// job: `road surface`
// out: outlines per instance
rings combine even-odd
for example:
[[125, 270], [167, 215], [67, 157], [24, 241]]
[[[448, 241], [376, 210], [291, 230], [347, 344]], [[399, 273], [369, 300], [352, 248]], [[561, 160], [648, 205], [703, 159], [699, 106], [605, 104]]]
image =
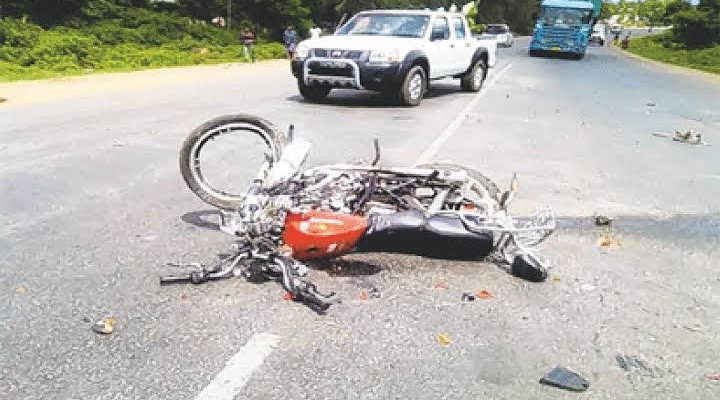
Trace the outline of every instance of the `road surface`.
[[[337, 91], [327, 104], [309, 104], [299, 97], [285, 62], [185, 70], [182, 79], [162, 79], [163, 73], [122, 74], [112, 90], [84, 89], [43, 102], [8, 102], [0, 106], [0, 194], [0, 399], [370, 399], [571, 399], [579, 395], [537, 384], [541, 375], [561, 364], [589, 379], [591, 399], [696, 399], [717, 397], [720, 383], [706, 377], [720, 372], [720, 277], [717, 264], [720, 222], [720, 86], [716, 81], [667, 71], [594, 46], [583, 61], [527, 57], [527, 41], [519, 39], [513, 48], [500, 50], [500, 60], [480, 95], [459, 92], [458, 81], [434, 82], [432, 94], [417, 108], [394, 107], [372, 92]], [[283, 301], [280, 287], [271, 283], [255, 285], [239, 279], [196, 286], [159, 287], [156, 276], [170, 271], [165, 262], [211, 261], [233, 242], [215, 229], [213, 210], [187, 191], [177, 168], [177, 151], [188, 131], [210, 117], [233, 112], [257, 113], [284, 128], [291, 124], [314, 145], [309, 163], [340, 162], [370, 155], [373, 137], [380, 139], [384, 164], [410, 165], [419, 159], [450, 160], [482, 170], [504, 187], [516, 171], [521, 189], [512, 210], [523, 215], [542, 205], [553, 205], [562, 226], [539, 250], [554, 264], [549, 281], [537, 285], [516, 279], [494, 264], [445, 261], [383, 254], [351, 256], [317, 266], [310, 273], [320, 288], [338, 291], [345, 300], [322, 317], [299, 304]], [[692, 129], [699, 131], [710, 146], [689, 146], [652, 133]], [[594, 227], [590, 217], [598, 212], [616, 219], [607, 233], [619, 239], [621, 246], [606, 248], [597, 245], [604, 228]], [[55, 87], [83, 86], [83, 80], [25, 86], [50, 99]], [[89, 327], [107, 314], [118, 320], [114, 333], [103, 337]], [[493, 298], [462, 304], [462, 292], [491, 291]], [[383, 297], [362, 300], [359, 294], [376, 287]], [[442, 332], [451, 342], [443, 347], [435, 339]]]

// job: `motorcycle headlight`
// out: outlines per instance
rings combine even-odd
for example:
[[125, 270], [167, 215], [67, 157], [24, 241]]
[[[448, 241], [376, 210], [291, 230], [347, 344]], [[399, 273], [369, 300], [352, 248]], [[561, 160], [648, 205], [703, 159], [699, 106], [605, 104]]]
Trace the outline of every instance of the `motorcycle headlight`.
[[389, 49], [391, 50], [386, 50], [372, 51], [369, 56], [369, 63], [376, 64], [389, 64], [396, 63], [400, 62], [400, 55], [398, 49]]
[[295, 58], [300, 59], [305, 58], [308, 56], [310, 48], [305, 44], [302, 42], [297, 45], [295, 53]]

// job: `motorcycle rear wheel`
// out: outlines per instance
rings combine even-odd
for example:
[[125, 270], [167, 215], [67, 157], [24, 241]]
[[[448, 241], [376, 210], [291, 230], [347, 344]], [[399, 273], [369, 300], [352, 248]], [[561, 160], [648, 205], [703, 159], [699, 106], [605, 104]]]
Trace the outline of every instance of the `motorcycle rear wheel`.
[[210, 141], [221, 135], [231, 134], [252, 135], [258, 135], [267, 146], [267, 155], [265, 172], [279, 160], [286, 138], [273, 124], [261, 118], [246, 114], [235, 114], [218, 117], [208, 121], [193, 130], [186, 139], [181, 148], [179, 156], [179, 164], [182, 176], [190, 190], [202, 200], [209, 204], [222, 209], [233, 210], [240, 208], [245, 197], [244, 193], [230, 193], [213, 185], [203, 176], [200, 163], [200, 154], [203, 147]]

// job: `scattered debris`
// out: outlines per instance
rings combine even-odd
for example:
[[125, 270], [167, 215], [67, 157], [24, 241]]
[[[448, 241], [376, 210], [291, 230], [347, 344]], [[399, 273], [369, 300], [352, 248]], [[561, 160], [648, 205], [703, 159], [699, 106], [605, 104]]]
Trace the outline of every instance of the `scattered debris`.
[[716, 381], [720, 381], [720, 373], [715, 373], [717, 374], [710, 374], [706, 375], [706, 378], [710, 380]]
[[380, 290], [376, 287], [372, 287], [369, 292], [369, 296], [372, 298], [381, 298], [382, 296], [382, 294]]
[[674, 141], [690, 144], [697, 145], [701, 144], [705, 145], [706, 143], [702, 141], [701, 134], [696, 132], [692, 129], [685, 132], [678, 131], [676, 130], [673, 138], [671, 139]]
[[447, 283], [443, 281], [437, 281], [434, 286], [435, 288], [442, 289], [447, 289], [448, 287]]
[[588, 389], [590, 385], [588, 381], [577, 374], [561, 366], [557, 366], [540, 379], [540, 383], [564, 389], [576, 391], [584, 391]]
[[656, 105], [656, 103], [652, 101], [647, 101], [646, 104], [646, 106], [651, 107], [655, 107]]
[[1, 97], [0, 98], [0, 103], [3, 103], [7, 101], [7, 98]]
[[363, 290], [364, 291], [360, 291], [359, 296], [360, 300], [368, 300], [369, 297], [367, 292]]
[[293, 294], [291, 292], [287, 292], [287, 291], [283, 294], [282, 298], [283, 300], [288, 301], [293, 300]]
[[92, 330], [97, 333], [107, 335], [113, 333], [116, 320], [111, 317], [106, 317], [96, 322], [92, 326]]
[[670, 135], [669, 133], [656, 131], [657, 132], [653, 132], [652, 135], [658, 137], [669, 137]]
[[561, 280], [559, 276], [554, 276], [551, 278], [552, 282], [557, 283], [559, 283]]
[[585, 292], [594, 291], [596, 288], [596, 286], [588, 284], [583, 284], [580, 289]]
[[472, 294], [468, 292], [464, 292], [462, 295], [461, 300], [464, 302], [471, 302], [476, 300], [475, 296]]
[[494, 297], [491, 293], [485, 290], [481, 290], [475, 294], [476, 297], [480, 299], [489, 299]]
[[113, 140], [113, 144], [112, 142], [113, 147], [123, 147], [125, 144], [126, 143], [120, 140]]
[[438, 333], [436, 337], [436, 340], [440, 346], [449, 346], [451, 342], [450, 337], [445, 333]]
[[600, 226], [607, 226], [611, 224], [613, 220], [610, 218], [606, 216], [598, 214], [597, 213], [594, 217], [595, 225]]
[[616, 355], [615, 359], [619, 367], [625, 371], [634, 373], [642, 376], [656, 378], [662, 375], [662, 371], [649, 365], [649, 363], [640, 359], [639, 357], [626, 355]]
[[27, 292], [27, 288], [26, 287], [21, 285], [15, 288], [15, 293], [18, 294], [23, 294]]
[[186, 292], [181, 292], [179, 297], [180, 297], [181, 300], [185, 300], [189, 297]]
[[603, 232], [598, 240], [598, 245], [602, 247], [617, 247], [621, 246], [620, 240], [617, 238], [613, 236], [609, 232], [605, 231], [607, 232]]

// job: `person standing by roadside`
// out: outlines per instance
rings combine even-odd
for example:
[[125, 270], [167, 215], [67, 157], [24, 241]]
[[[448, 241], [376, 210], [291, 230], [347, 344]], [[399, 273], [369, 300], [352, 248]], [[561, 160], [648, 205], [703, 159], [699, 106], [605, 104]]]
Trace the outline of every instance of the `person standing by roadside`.
[[252, 63], [256, 61], [254, 49], [255, 35], [252, 29], [248, 23], [244, 28], [241, 34], [241, 39], [243, 46], [243, 51], [245, 59], [250, 58]]
[[310, 39], [319, 38], [322, 32], [321, 28], [318, 27], [317, 24], [313, 24], [312, 28], [309, 31]]
[[283, 34], [283, 39], [286, 51], [290, 59], [294, 58], [295, 48], [296, 48], [297, 34], [292, 25], [288, 25]]

